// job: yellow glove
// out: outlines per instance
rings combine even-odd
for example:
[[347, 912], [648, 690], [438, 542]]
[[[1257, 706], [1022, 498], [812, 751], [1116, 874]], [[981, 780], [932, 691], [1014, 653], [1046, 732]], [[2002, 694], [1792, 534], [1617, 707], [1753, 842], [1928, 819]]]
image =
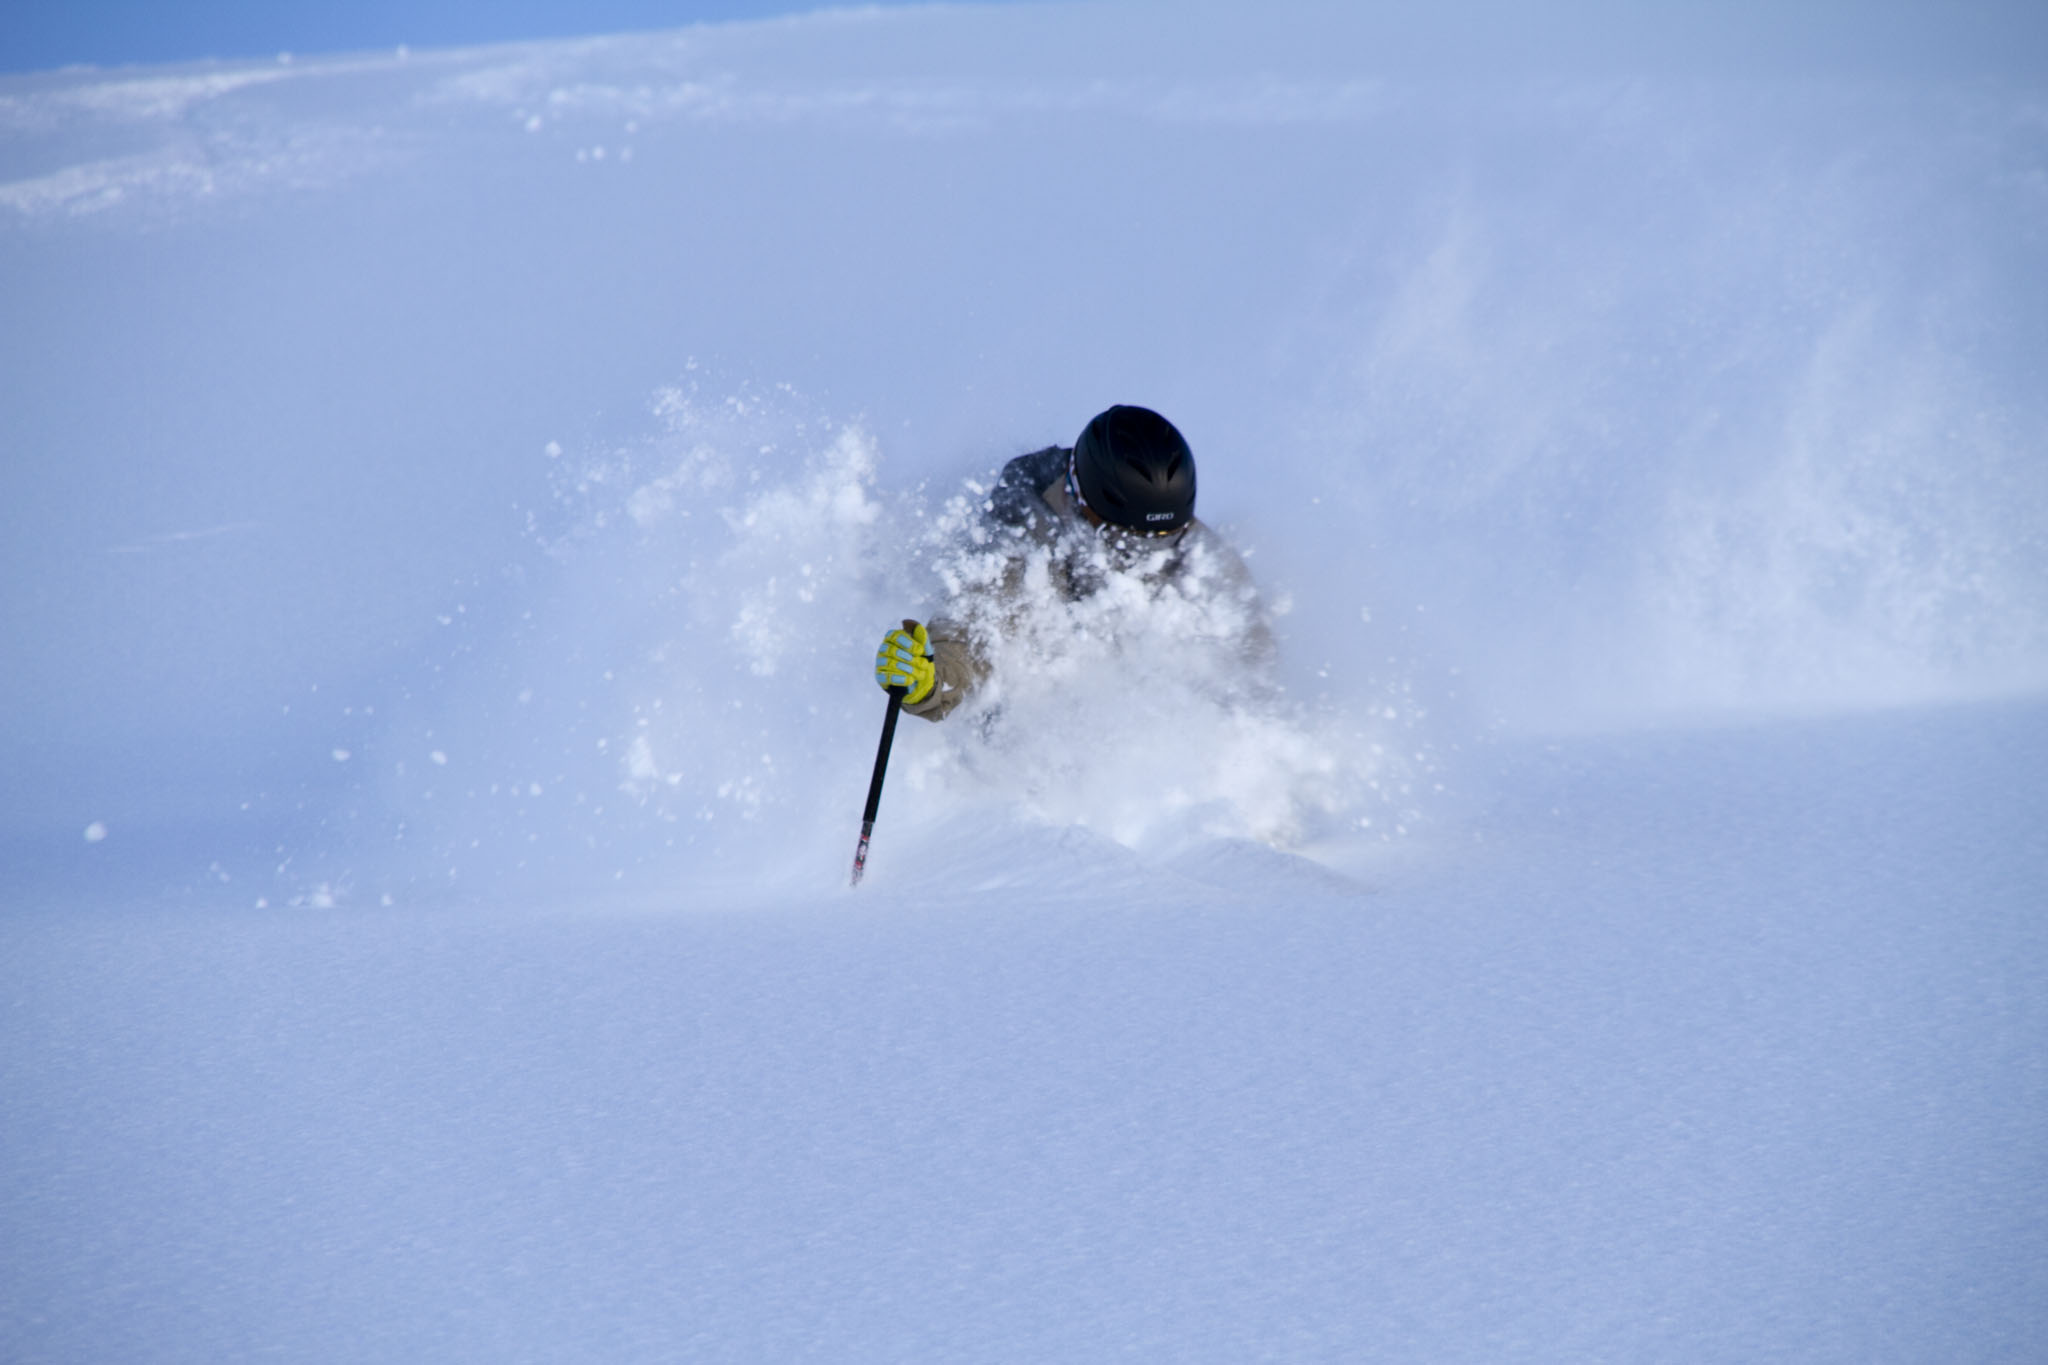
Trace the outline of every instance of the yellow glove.
[[887, 632], [876, 655], [876, 679], [885, 690], [899, 686], [906, 689], [904, 700], [913, 704], [923, 701], [936, 685], [928, 632], [924, 625], [912, 620], [904, 620], [902, 628]]

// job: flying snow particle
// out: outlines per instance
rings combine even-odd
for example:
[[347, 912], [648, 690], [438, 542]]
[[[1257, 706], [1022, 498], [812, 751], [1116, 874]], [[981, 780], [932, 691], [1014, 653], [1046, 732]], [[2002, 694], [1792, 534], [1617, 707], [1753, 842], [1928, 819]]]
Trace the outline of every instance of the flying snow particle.
[[437, 750], [431, 751], [429, 757], [437, 765], [442, 766], [446, 766], [448, 759], [445, 751]]
[[350, 750], [343, 748], [336, 748], [332, 750], [332, 758], [337, 762], [346, 762], [350, 760], [352, 756]]
[[562, 448], [558, 442], [550, 440], [544, 448], [544, 452], [547, 457], [552, 459], [561, 457]]
[[88, 843], [96, 843], [102, 841], [107, 837], [108, 831], [104, 822], [94, 821], [85, 828], [82, 835]]

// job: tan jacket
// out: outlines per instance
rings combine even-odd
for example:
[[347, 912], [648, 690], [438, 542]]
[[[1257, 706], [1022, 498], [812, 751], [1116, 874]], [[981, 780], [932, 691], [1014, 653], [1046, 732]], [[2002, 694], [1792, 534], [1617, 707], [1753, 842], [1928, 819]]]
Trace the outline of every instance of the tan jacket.
[[[1002, 622], [1008, 600], [1020, 598], [1028, 554], [1046, 550], [1052, 588], [1069, 602], [1088, 597], [1101, 585], [1097, 570], [1081, 556], [1061, 553], [1063, 547], [1087, 544], [1079, 538], [1100, 534], [1072, 508], [1061, 477], [1036, 490], [1036, 503], [1025, 493], [1026, 514], [1001, 531], [1016, 538], [1020, 549], [993, 584], [965, 600], [957, 597], [927, 620], [935, 678], [934, 688], [920, 703], [904, 705], [903, 711], [935, 722], [969, 699], [990, 674], [987, 650], [967, 621]], [[1133, 567], [1147, 582], [1162, 587], [1184, 576], [1192, 556], [1202, 556], [1210, 583], [1253, 604], [1244, 639], [1235, 646], [1252, 666], [1264, 667], [1273, 656], [1273, 641], [1263, 610], [1257, 608], [1251, 576], [1241, 556], [1200, 519], [1191, 519], [1174, 548], [1154, 561]], [[1017, 470], [1040, 465], [1047, 451], [1036, 457], [1019, 457], [1005, 472], [1006, 481]]]

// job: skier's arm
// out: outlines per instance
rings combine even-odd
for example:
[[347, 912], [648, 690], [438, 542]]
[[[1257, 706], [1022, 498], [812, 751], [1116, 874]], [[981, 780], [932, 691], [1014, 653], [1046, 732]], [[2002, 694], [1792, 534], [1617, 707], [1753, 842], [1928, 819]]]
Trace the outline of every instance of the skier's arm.
[[[990, 671], [988, 661], [964, 622], [941, 616], [922, 628], [910, 620], [883, 641], [885, 654], [900, 635], [899, 662], [885, 675], [885, 655], [877, 654], [877, 679], [884, 686], [905, 685], [904, 711], [932, 721], [943, 719], [983, 683]], [[1070, 453], [1063, 447], [1053, 446], [1008, 460], [990, 492], [984, 513], [988, 527], [1049, 542], [1053, 536], [1052, 513], [1040, 493], [1058, 482]], [[1016, 567], [1013, 563], [1005, 582], [1013, 587]]]
[[959, 623], [939, 619], [926, 626], [910, 620], [886, 634], [876, 654], [875, 672], [878, 684], [884, 688], [905, 688], [903, 711], [936, 722], [957, 707], [984, 677], [988, 669]]
[[1238, 605], [1242, 613], [1234, 640], [1237, 652], [1255, 675], [1269, 675], [1278, 658], [1269, 610], [1242, 556], [1207, 525], [1197, 522], [1191, 531], [1192, 545], [1202, 556], [1214, 591]]
[[930, 623], [928, 631], [933, 686], [916, 704], [906, 699], [903, 711], [933, 721], [941, 720], [964, 701], [987, 676], [987, 665], [963, 624], [939, 617]]

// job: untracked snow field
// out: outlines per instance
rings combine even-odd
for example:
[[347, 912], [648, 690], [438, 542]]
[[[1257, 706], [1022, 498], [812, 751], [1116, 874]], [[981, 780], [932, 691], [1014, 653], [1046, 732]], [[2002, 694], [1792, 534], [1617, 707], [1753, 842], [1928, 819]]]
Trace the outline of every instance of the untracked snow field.
[[[0, 78], [0, 1113], [0, 1359], [15, 1361], [1317, 1360], [2026, 1361], [2048, 1357], [2048, 356], [2048, 33], [2022, 12], [1882, 5], [1817, 17], [1461, 7], [1427, 21], [1357, 7], [1088, 4], [874, 9], [581, 41]], [[1009, 659], [988, 716], [900, 727], [866, 883], [844, 885], [883, 706], [868, 669], [881, 630], [933, 608], [997, 468], [1118, 401], [1167, 412], [1197, 452], [1203, 517], [1246, 554], [1279, 641], [1278, 689], [1245, 693], [1201, 614], [1105, 596], [1057, 617], [1030, 667]]]
[[2042, 899], [2048, 708], [2034, 706], [1727, 733], [1662, 735], [1495, 756], [1498, 800], [1460, 844], [1418, 852], [1367, 892], [1241, 850], [1179, 874], [1136, 863], [1082, 830], [1021, 833], [896, 850], [920, 875], [876, 874], [858, 897], [825, 893], [724, 909], [236, 912], [62, 907], [8, 919], [6, 1327], [13, 1359], [1541, 1359], [2030, 1360], [2044, 1344], [2043, 1113], [2048, 1112]]

